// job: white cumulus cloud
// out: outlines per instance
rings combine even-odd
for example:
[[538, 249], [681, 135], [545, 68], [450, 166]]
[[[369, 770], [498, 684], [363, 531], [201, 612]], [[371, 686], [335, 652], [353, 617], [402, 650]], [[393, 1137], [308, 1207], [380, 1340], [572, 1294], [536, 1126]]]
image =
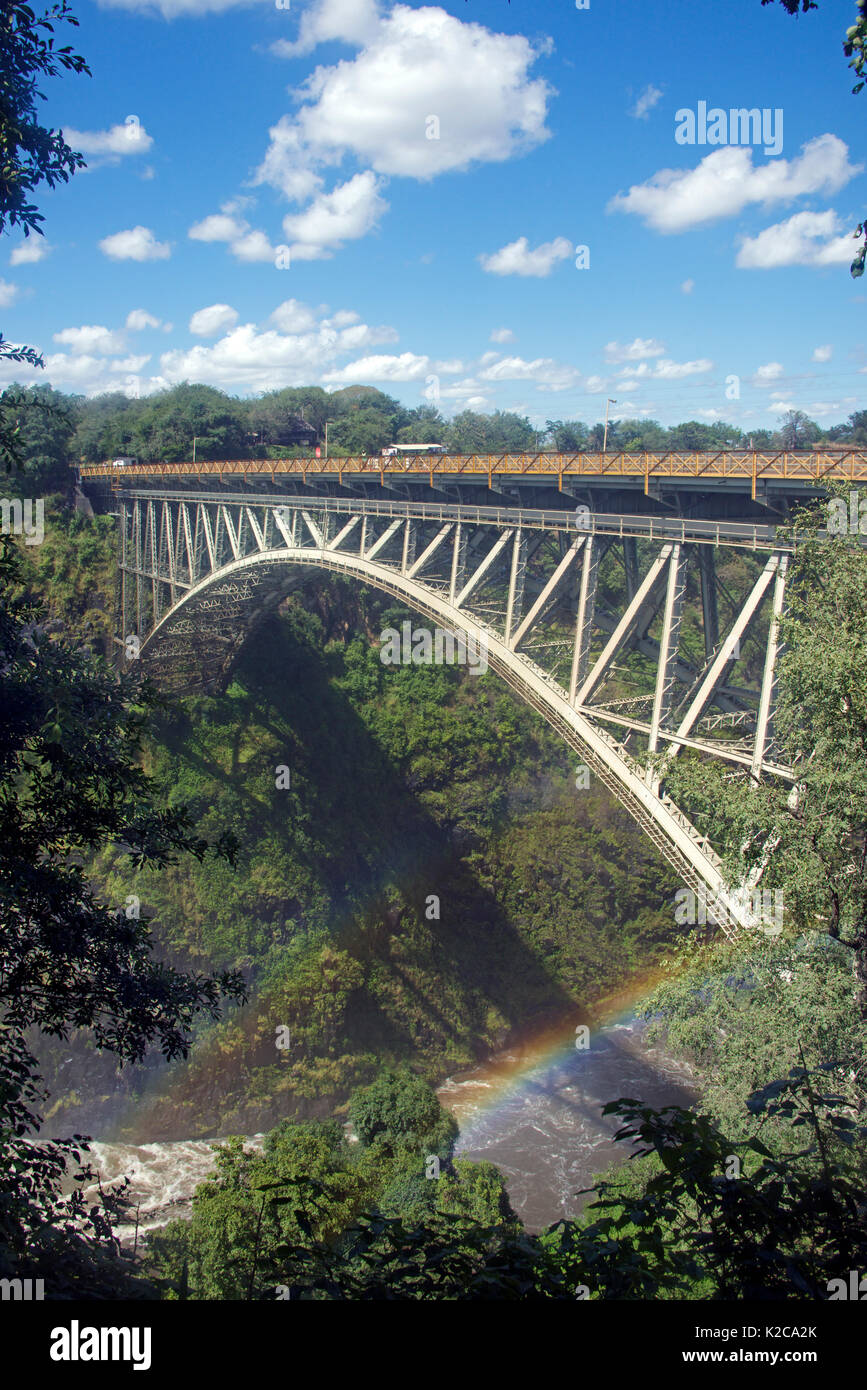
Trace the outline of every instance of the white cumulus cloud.
[[188, 229], [188, 238], [204, 242], [228, 242], [231, 253], [239, 260], [247, 263], [262, 262], [276, 262], [277, 248], [271, 244], [265, 233], [260, 230], [251, 228], [248, 222], [226, 209], [237, 206], [228, 203], [220, 213], [210, 215]]
[[264, 232], [255, 229], [246, 233], [230, 244], [230, 250], [237, 259], [246, 263], [275, 262], [278, 252], [278, 248], [272, 245]]
[[218, 303], [201, 309], [193, 313], [189, 322], [189, 331], [198, 336], [209, 337], [215, 336], [236, 324], [239, 316], [236, 310], [228, 305]]
[[34, 264], [44, 259], [51, 249], [48, 243], [40, 236], [32, 234], [12, 250], [10, 257], [10, 265], [15, 266], [23, 264]]
[[502, 358], [485, 367], [479, 374], [483, 381], [524, 380], [534, 381], [540, 390], [551, 391], [565, 390], [575, 385], [580, 378], [580, 373], [577, 369], [561, 364], [550, 358], [541, 358], [530, 361], [514, 356]]
[[339, 39], [351, 44], [360, 44], [374, 35], [381, 16], [377, 0], [318, 0], [306, 8], [302, 14], [298, 38], [294, 41], [282, 39], [272, 44], [271, 49], [276, 54], [289, 57], [306, 54], [323, 42]]
[[740, 268], [765, 269], [796, 265], [819, 267], [848, 264], [853, 258], [853, 240], [850, 232], [840, 232], [840, 220], [832, 209], [821, 213], [805, 212], [797, 213], [785, 221], [766, 228], [755, 237], [743, 239], [735, 264]]
[[223, 213], [208, 215], [200, 222], [193, 225], [188, 232], [189, 238], [206, 242], [232, 241], [240, 238], [247, 229], [247, 224], [234, 216]]
[[171, 253], [169, 244], [157, 241], [152, 231], [144, 226], [139, 225], [131, 229], [121, 231], [103, 238], [99, 243], [99, 249], [108, 257], [115, 260], [131, 260], [142, 262], [160, 259], [168, 259]]
[[100, 4], [108, 8], [113, 8], [136, 12], [149, 16], [156, 11], [169, 20], [181, 17], [194, 18], [224, 13], [234, 8], [247, 7], [257, 4], [272, 3], [272, 0], [100, 0]]
[[832, 345], [822, 345], [815, 348], [812, 355], [812, 361], [819, 363], [830, 361], [832, 356], [833, 350]]
[[650, 83], [641, 93], [630, 113], [634, 117], [640, 119], [647, 119], [648, 114], [656, 105], [662, 97], [662, 90]]
[[105, 356], [120, 354], [127, 349], [123, 334], [98, 325], [85, 325], [78, 327], [69, 327], [53, 335], [54, 341], [69, 348], [75, 354], [87, 354]]
[[281, 304], [270, 314], [270, 322], [283, 333], [298, 333], [308, 331], [313, 328], [316, 320], [312, 310], [306, 305], [294, 299], [288, 299]]
[[[287, 301], [273, 312], [270, 321], [291, 330], [280, 332], [275, 326], [261, 330], [252, 324], [239, 324], [211, 345], [199, 344], [188, 350], [175, 350], [164, 353], [160, 360], [161, 378], [169, 383], [187, 380], [199, 381], [233, 390], [262, 391], [289, 385], [298, 386], [317, 381], [340, 381], [338, 363], [347, 353], [398, 337], [393, 328], [367, 326], [351, 311], [340, 310], [327, 317], [316, 317], [326, 311], [323, 306], [315, 313], [296, 301]], [[414, 379], [412, 359], [426, 363], [429, 359], [408, 354], [402, 359], [356, 359], [347, 370], [346, 380], [370, 379], [379, 370], [381, 380]], [[401, 362], [406, 375], [399, 376]]]
[[[304, 83], [291, 89], [296, 107], [270, 127], [268, 145], [252, 183], [271, 185], [300, 209], [283, 219], [292, 261], [328, 259], [346, 243], [369, 235], [389, 207], [381, 194], [384, 176], [426, 179], [486, 162], [502, 162], [530, 150], [549, 138], [546, 122], [551, 86], [530, 72], [547, 43], [532, 44], [525, 36], [495, 33], [479, 23], [455, 17], [436, 5], [379, 4], [376, 0], [317, 0], [304, 8], [297, 37], [278, 40], [271, 50], [291, 57], [309, 52], [321, 42], [338, 39], [359, 50], [353, 57], [316, 68]], [[276, 254], [264, 232], [253, 231], [229, 204], [189, 229], [193, 240], [225, 241], [238, 260], [265, 261]], [[329, 189], [326, 172], [354, 159], [361, 168]], [[194, 0], [162, 0], [163, 6], [191, 5]]]
[[448, 170], [465, 169], [476, 162], [503, 161], [548, 139], [545, 123], [551, 89], [545, 81], [528, 75], [539, 53], [523, 35], [495, 34], [480, 24], [459, 19], [436, 6], [410, 7], [399, 3], [380, 19], [373, 5], [356, 4], [357, 30], [351, 35], [348, 3], [317, 6], [311, 24], [328, 25], [362, 48], [356, 58], [316, 69], [297, 94], [303, 102], [294, 118], [285, 117], [271, 133], [272, 143], [257, 176], [295, 198], [299, 166], [333, 163], [349, 154], [378, 173], [426, 179]]
[[654, 339], [644, 339], [636, 337], [630, 344], [622, 345], [615, 341], [606, 344], [604, 349], [607, 362], [641, 361], [647, 358], [664, 355], [665, 349], [664, 344]]
[[754, 384], [758, 386], [766, 385], [780, 378], [783, 374], [784, 370], [783, 365], [777, 362], [769, 362], [758, 367], [754, 378]]
[[368, 169], [327, 193], [320, 194], [303, 212], [286, 216], [283, 221], [284, 233], [289, 240], [291, 256], [299, 260], [327, 259], [346, 241], [360, 238], [373, 228], [389, 205], [379, 196], [379, 179]]
[[478, 257], [485, 271], [503, 276], [516, 275], [543, 278], [548, 276], [556, 264], [572, 255], [572, 243], [564, 237], [560, 237], [531, 250], [526, 235], [490, 254]]
[[406, 352], [397, 356], [370, 356], [356, 360], [339, 369], [325, 374], [323, 380], [330, 382], [385, 381], [411, 381], [424, 377], [429, 371], [431, 364], [428, 356]]
[[69, 128], [64, 129], [64, 138], [71, 147], [85, 154], [107, 154], [117, 156], [144, 153], [152, 147], [153, 141], [136, 117], [130, 117], [122, 124], [117, 124], [104, 131], [80, 131]]
[[142, 331], [147, 328], [159, 328], [162, 321], [143, 309], [136, 309], [131, 311], [127, 316], [125, 328], [132, 331]]
[[662, 233], [677, 233], [722, 218], [735, 215], [750, 204], [784, 202], [803, 195], [836, 193], [862, 169], [849, 163], [847, 145], [833, 134], [823, 134], [805, 144], [800, 155], [792, 160], [773, 158], [755, 168], [751, 147], [732, 146], [716, 149], [691, 170], [664, 169], [609, 201], [608, 210], [638, 215], [649, 226]]
[[619, 383], [620, 389], [633, 389], [636, 382], [641, 379], [676, 380], [692, 375], [702, 374], [712, 369], [714, 363], [709, 359], [696, 359], [681, 363], [668, 359], [661, 358], [651, 367], [647, 361], [640, 361], [637, 366], [629, 366], [620, 373], [621, 377], [628, 379], [629, 385], [624, 381]]
[[[358, 350], [398, 338], [394, 328], [364, 324], [357, 313], [343, 308], [330, 312], [324, 304], [313, 310], [297, 301], [287, 301], [271, 315], [290, 331], [281, 332], [270, 326], [262, 330], [250, 323], [229, 328], [215, 342], [163, 352], [156, 370], [150, 375], [141, 374], [149, 355], [122, 355], [123, 333], [96, 326], [64, 330], [57, 337], [69, 350], [47, 355], [45, 373], [24, 365], [0, 362], [0, 381], [45, 382], [89, 395], [120, 389], [132, 395], [146, 395], [189, 379], [241, 393], [259, 392], [289, 385], [298, 386], [321, 380], [350, 354], [357, 360]], [[138, 325], [154, 317], [143, 310], [133, 310], [127, 319]], [[360, 363], [355, 359], [349, 375], [357, 381]], [[438, 363], [433, 370], [444, 370], [458, 364]], [[111, 350], [116, 356], [109, 358], [103, 355]], [[393, 368], [385, 367], [383, 380]]]

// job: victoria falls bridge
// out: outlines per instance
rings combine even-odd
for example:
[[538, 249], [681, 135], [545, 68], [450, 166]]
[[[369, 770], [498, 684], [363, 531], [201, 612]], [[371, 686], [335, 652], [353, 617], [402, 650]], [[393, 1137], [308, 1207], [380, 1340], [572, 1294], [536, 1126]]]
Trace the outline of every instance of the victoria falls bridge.
[[161, 688], [181, 693], [222, 688], [251, 629], [318, 569], [385, 592], [437, 627], [464, 637], [525, 702], [539, 712], [627, 809], [689, 887], [728, 904], [728, 925], [753, 927], [756, 917], [747, 899], [726, 884], [716, 849], [665, 792], [666, 767], [686, 748], [723, 761], [734, 776], [795, 781], [795, 771], [781, 762], [774, 739], [774, 708], [782, 615], [793, 544], [784, 526], [796, 504], [822, 495], [828, 480], [867, 482], [867, 451], [816, 448], [811, 452], [432, 456], [81, 465], [80, 482], [95, 510], [117, 516], [116, 642], [120, 659], [139, 660]]

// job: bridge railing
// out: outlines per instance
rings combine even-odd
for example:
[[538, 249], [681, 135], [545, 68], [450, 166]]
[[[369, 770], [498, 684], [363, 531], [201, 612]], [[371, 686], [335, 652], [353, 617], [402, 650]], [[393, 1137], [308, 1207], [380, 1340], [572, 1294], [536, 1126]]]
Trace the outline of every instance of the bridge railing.
[[191, 491], [168, 495], [149, 489], [122, 489], [118, 498], [234, 506], [266, 506], [327, 512], [340, 515], [363, 514], [391, 519], [408, 518], [432, 522], [489, 525], [503, 529], [525, 528], [569, 533], [577, 537], [594, 533], [614, 538], [635, 537], [651, 541], [707, 544], [761, 550], [789, 551], [795, 548], [792, 539], [779, 536], [777, 527], [750, 522], [735, 522], [593, 512], [586, 509], [542, 509], [481, 506], [353, 498], [299, 497], [282, 494], [218, 493]]
[[369, 476], [418, 474], [459, 476], [504, 475], [547, 476], [551, 478], [605, 477], [750, 480], [755, 490], [756, 480], [775, 479], [820, 483], [829, 478], [847, 480], [867, 480], [867, 450], [845, 446], [838, 448], [820, 446], [807, 450], [742, 450], [639, 452], [597, 451], [477, 454], [467, 455], [412, 455], [397, 459], [358, 455], [336, 458], [315, 457], [136, 463], [119, 468], [108, 462], [78, 466], [82, 477], [163, 477], [243, 475], [248, 476], [363, 474]]

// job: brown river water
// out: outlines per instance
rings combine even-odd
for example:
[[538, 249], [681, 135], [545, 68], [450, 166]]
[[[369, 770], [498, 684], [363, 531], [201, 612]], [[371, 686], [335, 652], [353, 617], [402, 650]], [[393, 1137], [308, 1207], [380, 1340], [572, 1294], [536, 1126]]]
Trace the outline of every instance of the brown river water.
[[586, 1013], [569, 1018], [510, 1047], [470, 1071], [451, 1077], [438, 1091], [441, 1103], [453, 1111], [461, 1130], [457, 1155], [494, 1163], [505, 1175], [511, 1203], [527, 1228], [535, 1232], [563, 1218], [577, 1216], [593, 1195], [578, 1196], [602, 1168], [628, 1157], [629, 1148], [612, 1140], [620, 1121], [600, 1114], [605, 1104], [622, 1097], [640, 1100], [652, 1106], [690, 1105], [698, 1094], [690, 1067], [645, 1042], [646, 1025], [636, 1015], [636, 1007], [656, 980], [647, 974], [632, 987], [599, 1002], [593, 1010], [588, 1047], [576, 1047], [576, 1027], [586, 1020]]
[[[492, 1162], [504, 1173], [513, 1207], [531, 1232], [578, 1213], [591, 1198], [577, 1195], [608, 1163], [628, 1157], [623, 1143], [613, 1143], [617, 1122], [600, 1114], [604, 1104], [620, 1097], [637, 1098], [651, 1105], [690, 1104], [697, 1094], [690, 1068], [645, 1042], [645, 1026], [635, 1014], [656, 979], [648, 972], [628, 989], [597, 1002], [590, 1016], [588, 1046], [576, 1048], [576, 1028], [588, 1021], [586, 1010], [535, 1031], [466, 1072], [450, 1077], [438, 1090], [439, 1099], [455, 1116], [461, 1129], [457, 1155]], [[132, 1145], [93, 1141], [90, 1160], [104, 1185], [129, 1175], [131, 1182], [127, 1195], [139, 1205], [139, 1233], [153, 1229], [176, 1217], [188, 1217], [193, 1191], [213, 1168], [212, 1139]], [[134, 1239], [134, 1226], [119, 1230], [125, 1243]], [[245, 1139], [250, 1147], [261, 1147], [262, 1134]]]

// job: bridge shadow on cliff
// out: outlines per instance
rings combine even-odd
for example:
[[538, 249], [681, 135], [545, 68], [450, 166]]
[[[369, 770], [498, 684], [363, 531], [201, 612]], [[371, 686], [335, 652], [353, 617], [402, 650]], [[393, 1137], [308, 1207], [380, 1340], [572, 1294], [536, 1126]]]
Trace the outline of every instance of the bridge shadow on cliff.
[[[212, 824], [226, 810], [244, 843], [240, 873], [262, 874], [268, 845], [278, 845], [287, 862], [298, 856], [310, 868], [308, 902], [298, 890], [268, 907], [276, 919], [295, 918], [286, 947], [310, 931], [319, 950], [326, 942], [316, 929], [327, 923], [327, 944], [359, 964], [364, 979], [352, 987], [335, 1036], [322, 1038], [320, 1055], [406, 1059], [430, 1068], [470, 1064], [518, 1032], [575, 1012], [575, 1001], [525, 939], [472, 863], [481, 841], [460, 830], [460, 812], [436, 818], [409, 784], [410, 757], [395, 754], [410, 745], [400, 705], [384, 690], [378, 738], [353, 706], [352, 698], [370, 701], [363, 663], [335, 682], [335, 660], [315, 646], [316, 624], [297, 610], [288, 617], [268, 616], [247, 640], [225, 695], [191, 700], [164, 730], [176, 756], [212, 798]], [[302, 1118], [346, 1097], [341, 1087], [312, 1101], [284, 1093], [269, 1095], [265, 1069], [274, 1068], [274, 1026], [284, 1021], [274, 997], [272, 958], [267, 984], [253, 961], [251, 1002], [230, 1019], [237, 1046], [212, 1051], [206, 1038], [187, 1064], [172, 1065], [123, 1131], [132, 1129], [156, 1139], [225, 1133], [228, 1116], [235, 1131], [267, 1128], [291, 1111]], [[274, 790], [277, 765], [290, 768], [291, 786], [286, 794]], [[173, 1103], [182, 1097], [182, 1134], [177, 1131]], [[438, 916], [430, 917], [430, 896], [438, 898]], [[192, 747], [189, 732], [200, 729]], [[263, 1083], [250, 1086], [257, 1071]], [[220, 1063], [219, 1088], [213, 1068]]]

